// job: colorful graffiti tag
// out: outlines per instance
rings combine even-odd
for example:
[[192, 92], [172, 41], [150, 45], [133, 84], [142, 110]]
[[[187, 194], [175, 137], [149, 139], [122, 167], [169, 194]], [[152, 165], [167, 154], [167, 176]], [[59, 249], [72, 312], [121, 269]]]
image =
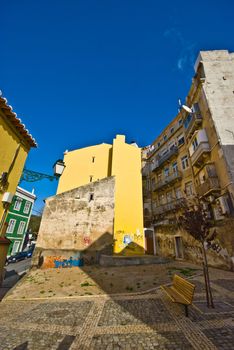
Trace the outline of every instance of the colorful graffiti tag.
[[78, 257], [71, 257], [68, 259], [64, 257], [60, 256], [45, 256], [44, 259], [42, 267], [45, 268], [67, 268], [83, 266], [84, 264], [84, 262], [82, 258]]

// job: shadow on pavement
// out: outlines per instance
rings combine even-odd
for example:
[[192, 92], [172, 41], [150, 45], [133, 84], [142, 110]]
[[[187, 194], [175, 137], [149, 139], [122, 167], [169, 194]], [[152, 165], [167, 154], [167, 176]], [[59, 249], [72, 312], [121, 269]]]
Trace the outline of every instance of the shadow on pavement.
[[1, 286], [0, 287], [0, 301], [2, 300], [9, 290], [13, 288], [17, 283], [26, 273], [27, 272], [22, 273], [19, 275], [17, 271], [13, 270], [9, 270], [11, 271], [6, 271], [4, 280], [3, 281]]

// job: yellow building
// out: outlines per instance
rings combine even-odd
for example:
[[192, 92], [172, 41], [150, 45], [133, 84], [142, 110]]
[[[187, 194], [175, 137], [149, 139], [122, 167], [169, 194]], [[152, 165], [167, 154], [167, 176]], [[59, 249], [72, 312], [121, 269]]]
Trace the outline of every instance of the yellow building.
[[36, 147], [36, 143], [25, 127], [21, 122], [21, 120], [16, 117], [16, 114], [12, 111], [12, 107], [7, 104], [7, 100], [0, 96], [0, 234], [1, 240], [0, 273], [0, 281], [1, 279], [1, 273], [5, 260], [4, 256], [8, 248], [4, 249], [4, 236], [6, 229], [6, 222], [5, 222], [9, 206], [18, 185], [28, 153], [31, 147]]
[[113, 235], [114, 239], [114, 253], [118, 254], [131, 255], [144, 254], [144, 246], [143, 211], [142, 188], [141, 165], [141, 151], [136, 144], [126, 144], [124, 135], [117, 135], [113, 142], [113, 145], [104, 143], [99, 145], [84, 148], [65, 153], [64, 157], [65, 169], [59, 181], [57, 194], [112, 176], [115, 177], [114, 229]]

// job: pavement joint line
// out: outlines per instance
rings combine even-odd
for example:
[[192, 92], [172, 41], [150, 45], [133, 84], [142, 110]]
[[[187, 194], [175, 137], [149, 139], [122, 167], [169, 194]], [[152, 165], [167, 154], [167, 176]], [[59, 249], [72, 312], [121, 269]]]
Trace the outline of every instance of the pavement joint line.
[[120, 334], [141, 333], [153, 333], [159, 331], [176, 331], [176, 332], [180, 331], [179, 327], [177, 325], [168, 323], [157, 323], [153, 324], [150, 324], [146, 325], [146, 324], [135, 325], [113, 326], [99, 326], [96, 328], [95, 335], [114, 334]]
[[195, 350], [217, 350], [216, 346], [208, 339], [195, 322], [192, 322], [189, 318], [189, 317], [182, 316], [182, 312], [183, 312], [179, 307], [179, 306], [171, 302], [170, 300], [166, 299], [165, 295], [161, 295], [161, 299], [164, 305], [180, 329], [191, 344]]
[[89, 350], [90, 348], [90, 344], [95, 333], [96, 328], [97, 326], [104, 307], [106, 301], [107, 300], [103, 299], [96, 302], [94, 302], [94, 303], [90, 310], [80, 331], [80, 336], [76, 337], [74, 341], [71, 346], [70, 350], [77, 350], [75, 349], [84, 350]]
[[234, 323], [233, 318], [230, 318], [226, 319], [204, 320], [196, 323], [203, 329], [217, 328], [230, 327], [234, 327]]

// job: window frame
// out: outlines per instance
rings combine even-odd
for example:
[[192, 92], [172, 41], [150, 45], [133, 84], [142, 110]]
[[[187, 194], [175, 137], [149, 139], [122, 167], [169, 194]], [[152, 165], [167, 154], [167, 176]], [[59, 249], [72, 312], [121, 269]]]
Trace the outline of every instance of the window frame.
[[[20, 221], [17, 232], [17, 234], [22, 235], [23, 235], [25, 227], [26, 227], [26, 222], [24, 221]], [[23, 224], [23, 229], [20, 230], [21, 226], [22, 228], [22, 222]]]
[[[185, 170], [189, 168], [189, 162], [188, 155], [184, 155], [186, 156], [181, 157], [181, 161], [182, 169]], [[184, 166], [184, 164], [186, 165], [188, 166]]]
[[[17, 198], [14, 204], [14, 208], [12, 208], [16, 211], [20, 211], [22, 203], [23, 202], [22, 198], [18, 197]], [[19, 207], [18, 208], [18, 203], [20, 203]]]
[[24, 214], [28, 214], [30, 212], [31, 206], [31, 202], [27, 200], [25, 203], [23, 211]]
[[[13, 233], [14, 231], [15, 226], [16, 222], [16, 219], [13, 219], [11, 218], [8, 223], [8, 227], [7, 228], [6, 233]], [[10, 230], [9, 231], [10, 225], [10, 224], [13, 220], [14, 221], [13, 228]]]

